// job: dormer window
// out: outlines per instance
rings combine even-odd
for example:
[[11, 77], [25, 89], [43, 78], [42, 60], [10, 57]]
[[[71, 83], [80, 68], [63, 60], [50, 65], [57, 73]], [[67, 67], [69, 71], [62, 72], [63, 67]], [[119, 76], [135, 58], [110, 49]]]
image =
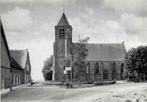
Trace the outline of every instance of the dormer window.
[[59, 38], [64, 39], [65, 37], [65, 29], [59, 29]]

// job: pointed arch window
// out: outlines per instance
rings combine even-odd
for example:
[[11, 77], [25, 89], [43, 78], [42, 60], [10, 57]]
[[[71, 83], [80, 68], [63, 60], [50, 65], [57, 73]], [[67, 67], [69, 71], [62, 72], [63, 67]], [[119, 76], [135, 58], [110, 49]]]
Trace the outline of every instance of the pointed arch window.
[[96, 63], [95, 66], [95, 74], [98, 74], [99, 72], [99, 63]]
[[88, 61], [87, 66], [87, 74], [91, 73], [90, 72], [90, 63]]
[[116, 65], [115, 61], [112, 65], [112, 72], [115, 73], [116, 73]]
[[100, 64], [101, 70], [104, 70], [104, 63], [103, 62], [100, 63], [101, 65]]
[[124, 68], [124, 63], [121, 63], [121, 67], [120, 72], [121, 78], [123, 78]]
[[124, 63], [121, 63], [121, 72], [120, 70], [121, 74], [124, 72]]
[[64, 39], [65, 37], [65, 29], [61, 28], [63, 29], [59, 29], [59, 37], [60, 39]]
[[114, 63], [116, 62], [112, 63], [112, 69], [111, 67], [112, 71], [112, 80], [117, 79], [116, 67], [116, 63]]
[[106, 69], [104, 69], [103, 72], [103, 79], [106, 80], [108, 79], [109, 75], [109, 71]]

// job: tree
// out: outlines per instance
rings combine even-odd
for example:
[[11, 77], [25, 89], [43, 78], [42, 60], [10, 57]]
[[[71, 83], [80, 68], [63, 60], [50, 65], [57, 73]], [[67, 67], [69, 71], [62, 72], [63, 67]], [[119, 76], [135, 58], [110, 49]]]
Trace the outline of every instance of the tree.
[[137, 48], [133, 48], [127, 52], [125, 59], [125, 63], [127, 68], [129, 71], [129, 72], [134, 74], [135, 72], [137, 75], [138, 79], [140, 79], [140, 75], [142, 75], [147, 76], [147, 46], [141, 46]]
[[52, 68], [53, 64], [53, 55], [52, 55], [44, 61], [44, 65], [42, 71], [45, 81], [50, 80], [52, 80], [52, 74], [53, 72], [51, 68]]
[[73, 60], [72, 66], [74, 75], [73, 74], [74, 79], [77, 79], [79, 83], [80, 80], [81, 82], [81, 78], [83, 82], [84, 79], [82, 78], [85, 78], [86, 69], [84, 68], [86, 68], [86, 64], [85, 60], [87, 55], [88, 50], [86, 46], [89, 39], [89, 37], [82, 39], [79, 38], [79, 42], [73, 44], [72, 48], [71, 52], [72, 50]]

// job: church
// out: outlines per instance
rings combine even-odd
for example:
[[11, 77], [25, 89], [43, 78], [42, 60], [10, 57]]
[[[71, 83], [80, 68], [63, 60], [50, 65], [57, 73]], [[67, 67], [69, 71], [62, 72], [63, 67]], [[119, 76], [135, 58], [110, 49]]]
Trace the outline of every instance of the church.
[[[123, 68], [124, 64], [123, 63], [126, 52], [124, 42], [120, 43], [89, 43], [87, 44], [88, 54], [85, 61], [86, 61], [87, 67], [85, 68], [86, 72], [85, 74], [86, 76], [84, 80], [87, 81], [105, 81], [118, 80], [122, 79]], [[70, 51], [72, 44], [77, 44], [72, 41], [72, 27], [69, 23], [66, 17], [64, 11], [58, 23], [55, 27], [55, 33], [54, 52], [54, 65], [53, 76], [53, 80], [58, 81], [64, 81], [65, 79], [65, 75], [64, 70], [65, 72], [65, 67], [70, 67], [72, 73], [72, 67], [70, 63], [69, 66], [66, 66], [65, 60], [68, 58], [70, 62], [71, 63], [72, 63], [72, 59], [71, 56]], [[71, 77], [75, 76], [73, 72]]]

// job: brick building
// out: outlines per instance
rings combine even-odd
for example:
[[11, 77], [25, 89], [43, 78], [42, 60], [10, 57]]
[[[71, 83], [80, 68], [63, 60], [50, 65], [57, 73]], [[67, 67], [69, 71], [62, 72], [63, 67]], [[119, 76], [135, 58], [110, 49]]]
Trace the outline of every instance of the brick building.
[[0, 69], [1, 73], [1, 81], [0, 79], [1, 83], [1, 89], [10, 88], [11, 86], [11, 73], [10, 75], [11, 71], [10, 73], [11, 69], [11, 58], [8, 45], [5, 34], [2, 24], [1, 19], [0, 21], [0, 31], [1, 35], [0, 33], [1, 47], [0, 45], [1, 50], [0, 57], [1, 55], [0, 61], [1, 59], [1, 65]]
[[16, 85], [28, 83], [31, 81], [31, 68], [29, 54], [28, 50], [27, 49], [25, 50], [10, 50], [10, 53], [12, 57], [18, 64], [20, 66], [19, 69], [15, 67], [16, 68], [12, 68], [15, 70], [12, 71], [13, 83], [14, 87]]
[[[121, 79], [123, 71], [123, 64], [124, 58], [126, 51], [125, 47], [124, 42], [120, 43], [115, 43], [101, 44], [97, 43], [93, 44], [87, 44], [88, 54], [86, 59], [87, 67], [86, 69], [85, 67], [86, 72], [86, 76], [84, 80], [89, 81], [89, 80], [91, 81], [116, 80]], [[71, 57], [73, 55], [70, 55], [70, 48], [72, 45], [73, 44], [77, 44], [72, 42], [72, 26], [69, 24], [67, 19], [64, 13], [63, 13], [58, 23], [55, 27], [55, 34], [54, 53], [54, 70], [53, 74], [54, 80], [59, 81], [64, 81], [65, 60], [65, 59], [69, 58], [71, 63]], [[67, 66], [70, 67], [72, 66]], [[74, 72], [73, 75], [74, 77]]]

